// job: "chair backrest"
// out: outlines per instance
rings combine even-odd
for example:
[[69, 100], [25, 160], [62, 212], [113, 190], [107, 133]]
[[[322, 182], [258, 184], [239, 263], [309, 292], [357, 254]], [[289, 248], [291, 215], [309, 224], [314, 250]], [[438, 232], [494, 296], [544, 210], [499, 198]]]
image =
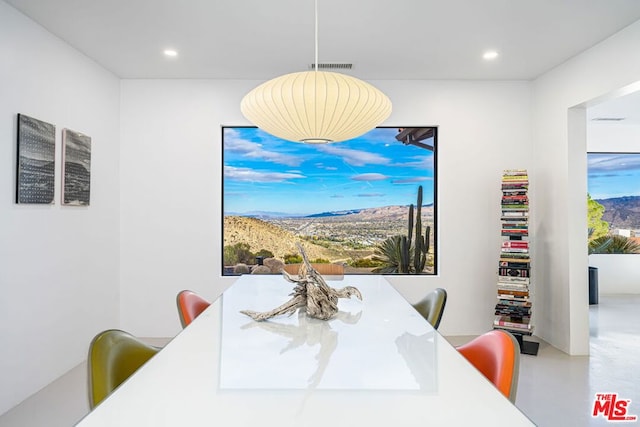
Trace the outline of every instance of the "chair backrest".
[[159, 349], [146, 344], [130, 334], [121, 330], [111, 329], [102, 332], [95, 336], [89, 346], [88, 365], [89, 393], [89, 403], [91, 410], [104, 399], [159, 351]]
[[180, 321], [183, 328], [187, 326], [208, 307], [209, 307], [211, 303], [192, 291], [188, 290], [184, 290], [179, 292], [176, 299]]
[[436, 288], [417, 303], [412, 306], [437, 330], [443, 315], [447, 299], [447, 293], [445, 289], [440, 288]]
[[513, 403], [515, 404], [519, 372], [520, 347], [515, 337], [509, 332], [502, 330], [493, 330], [482, 335], [476, 338], [464, 345], [457, 347], [458, 351], [484, 375], [489, 380]]

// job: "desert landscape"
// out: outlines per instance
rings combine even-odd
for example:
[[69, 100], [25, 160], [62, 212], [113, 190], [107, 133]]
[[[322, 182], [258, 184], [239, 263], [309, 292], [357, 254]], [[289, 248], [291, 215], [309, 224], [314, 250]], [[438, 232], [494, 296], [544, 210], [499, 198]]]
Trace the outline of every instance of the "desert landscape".
[[[224, 246], [231, 246], [241, 243], [247, 244], [253, 253], [263, 250], [273, 253], [275, 258], [283, 259], [288, 255], [297, 253], [296, 243], [301, 241], [310, 259], [325, 259], [332, 263], [341, 263], [345, 265], [347, 273], [352, 272], [362, 273], [369, 269], [348, 268], [357, 260], [370, 259], [377, 245], [389, 237], [396, 235], [407, 235], [407, 218], [409, 206], [386, 206], [377, 208], [371, 208], [338, 212], [329, 212], [299, 217], [270, 216], [266, 214], [254, 216], [224, 215]], [[433, 231], [433, 205], [422, 207], [423, 226], [430, 225]]]

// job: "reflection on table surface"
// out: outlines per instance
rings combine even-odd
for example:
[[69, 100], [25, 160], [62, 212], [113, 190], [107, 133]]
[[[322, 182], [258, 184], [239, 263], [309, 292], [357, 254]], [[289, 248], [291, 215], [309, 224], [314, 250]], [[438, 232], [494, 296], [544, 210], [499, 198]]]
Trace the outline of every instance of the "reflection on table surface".
[[135, 375], [82, 421], [79, 426], [142, 425], [206, 425], [333, 426], [384, 425], [404, 426], [484, 424], [517, 426], [532, 424], [425, 321], [382, 276], [347, 276], [339, 284], [359, 287], [364, 301], [341, 299], [338, 304], [340, 312], [328, 322], [311, 318], [302, 310], [291, 316], [276, 317], [264, 322], [256, 322], [239, 311], [246, 309], [264, 312], [288, 300], [292, 285], [279, 276], [247, 276], [242, 277]]
[[[246, 297], [242, 283], [222, 297], [222, 334], [220, 384], [221, 389], [299, 389], [312, 388], [332, 390], [417, 390], [434, 392], [436, 388], [435, 365], [435, 331], [411, 311], [403, 318], [393, 315], [394, 302], [405, 312], [407, 303], [385, 282], [363, 286], [363, 300], [339, 300], [340, 311], [334, 318], [325, 321], [309, 317], [303, 309], [293, 316], [282, 316], [263, 322], [256, 322], [238, 312], [243, 309], [260, 305], [259, 310], [269, 308], [268, 304], [275, 306], [287, 299], [292, 285], [280, 280], [262, 282], [260, 291], [270, 296], [258, 295], [255, 299]], [[414, 323], [413, 334], [407, 332], [408, 323]], [[419, 357], [412, 357], [412, 350], [418, 350]]]

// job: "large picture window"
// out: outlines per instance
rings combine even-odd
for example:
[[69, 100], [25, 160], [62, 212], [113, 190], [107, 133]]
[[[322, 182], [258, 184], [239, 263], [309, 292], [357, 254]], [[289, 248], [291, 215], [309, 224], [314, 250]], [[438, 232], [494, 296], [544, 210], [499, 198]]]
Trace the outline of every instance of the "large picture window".
[[[357, 138], [339, 143], [316, 145], [291, 142], [276, 138], [254, 127], [223, 127], [223, 275], [264, 272], [274, 264], [301, 262], [296, 243], [301, 243], [311, 263], [338, 265], [345, 274], [391, 274], [416, 273], [415, 268], [405, 271], [393, 267], [398, 260], [394, 250], [408, 237], [412, 237], [411, 258], [415, 252], [417, 214], [420, 210], [421, 234], [429, 232], [427, 257], [420, 274], [436, 274], [437, 258], [436, 208], [437, 196], [437, 127], [379, 127]], [[421, 210], [417, 209], [419, 191], [422, 197]], [[410, 205], [414, 206], [413, 219], [409, 221]]]
[[640, 153], [623, 153], [589, 152], [588, 157], [588, 198], [589, 246], [591, 253], [640, 253]]

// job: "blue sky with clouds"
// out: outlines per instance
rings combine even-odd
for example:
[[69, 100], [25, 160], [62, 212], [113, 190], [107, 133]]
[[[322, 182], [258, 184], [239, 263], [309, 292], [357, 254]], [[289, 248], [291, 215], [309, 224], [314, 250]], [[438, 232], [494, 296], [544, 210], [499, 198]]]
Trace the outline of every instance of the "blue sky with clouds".
[[588, 191], [593, 199], [603, 199], [627, 196], [640, 196], [640, 154], [636, 153], [588, 153]]
[[285, 213], [293, 215], [306, 215], [323, 212], [386, 206], [415, 204], [418, 186], [423, 185], [423, 204], [434, 203], [434, 153], [424, 148], [404, 145], [395, 139], [399, 128], [377, 128], [360, 137], [344, 142], [319, 145], [302, 144], [281, 140], [253, 127], [223, 128], [224, 160], [224, 174], [223, 187], [225, 213], [246, 214], [259, 211]]

